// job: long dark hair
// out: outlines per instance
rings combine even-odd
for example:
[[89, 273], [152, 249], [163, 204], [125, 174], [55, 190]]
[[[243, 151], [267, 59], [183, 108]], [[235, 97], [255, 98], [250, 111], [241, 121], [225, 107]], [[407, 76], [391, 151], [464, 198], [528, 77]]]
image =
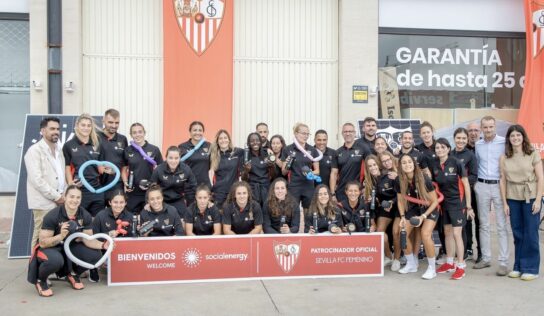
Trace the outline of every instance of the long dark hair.
[[[309, 209], [306, 212], [307, 216], [311, 216], [314, 212], [333, 220], [334, 220], [336, 216], [336, 207], [332, 201], [332, 195], [330, 190], [328, 186], [324, 184], [320, 184], [315, 188], [314, 192]], [[326, 189], [329, 196], [329, 200], [327, 204], [323, 208], [318, 199], [319, 190], [323, 188]]]
[[[413, 175], [412, 179], [418, 192], [419, 196], [427, 202], [431, 202], [431, 195], [428, 191], [425, 184], [425, 177], [419, 166], [414, 158], [407, 154], [405, 154], [400, 156], [399, 163], [399, 167], [398, 174], [401, 192], [404, 195], [408, 195], [408, 188], [412, 182], [402, 168], [402, 159], [410, 159], [414, 166]], [[408, 207], [407, 202], [405, 201], [405, 208], [407, 211]]]
[[511, 158], [513, 155], [513, 149], [510, 141], [509, 138], [512, 132], [518, 132], [522, 134], [523, 139], [522, 146], [522, 150], [525, 155], [531, 155], [534, 150], [531, 144], [527, 134], [525, 130], [522, 125], [516, 124], [515, 125], [511, 125], [508, 129], [505, 138], [506, 138], [505, 145], [505, 154], [507, 158]]
[[287, 188], [288, 184], [287, 180], [283, 178], [279, 177], [274, 180], [270, 186], [268, 193], [268, 198], [267, 203], [271, 214], [274, 218], [283, 214], [288, 217], [292, 217], [293, 211], [298, 211], [291, 209], [292, 205], [295, 205], [296, 203], [293, 196], [288, 192], [287, 193], [285, 199], [283, 203], [276, 197], [274, 193], [275, 185], [279, 182], [283, 182]]
[[236, 201], [236, 190], [240, 187], [245, 187], [248, 193], [248, 202], [250, 217], [253, 217], [253, 200], [252, 191], [250, 185], [245, 181], [240, 181], [233, 183], [230, 190], [224, 203], [224, 209], [229, 205], [233, 205], [237, 207], [239, 207], [239, 206]]

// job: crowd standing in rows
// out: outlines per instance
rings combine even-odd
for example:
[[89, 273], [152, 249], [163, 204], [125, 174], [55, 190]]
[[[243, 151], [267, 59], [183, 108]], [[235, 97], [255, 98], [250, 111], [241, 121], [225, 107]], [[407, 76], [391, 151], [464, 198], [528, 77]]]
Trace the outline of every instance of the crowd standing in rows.
[[[426, 257], [428, 266], [421, 278], [432, 279], [441, 273], [451, 273], [451, 279], [461, 280], [466, 274], [466, 260], [475, 260], [474, 269], [491, 267], [490, 212], [495, 210], [499, 240], [498, 275], [531, 280], [538, 277], [540, 260], [538, 238], [541, 201], [544, 184], [541, 159], [532, 147], [525, 131], [521, 125], [510, 125], [506, 138], [496, 135], [495, 118], [488, 116], [455, 131], [453, 147], [445, 138], [435, 139], [433, 125], [423, 121], [420, 131], [421, 144], [415, 146], [413, 133], [407, 130], [401, 134], [399, 148], [389, 148], [387, 140], [378, 136], [375, 118], [365, 118], [361, 138], [356, 139], [355, 125], [347, 123], [342, 126], [343, 145], [336, 150], [327, 147], [328, 135], [324, 129], [314, 133], [315, 146], [309, 145], [310, 127], [298, 122], [293, 129], [294, 143], [287, 145], [283, 136], [275, 135], [268, 139], [269, 131], [267, 124], [259, 123], [241, 148], [235, 147], [227, 130], [219, 130], [211, 143], [204, 139], [205, 125], [197, 120], [189, 125], [189, 139], [177, 146], [169, 146], [163, 155], [158, 147], [147, 142], [145, 126], [137, 122], [130, 126], [130, 140], [118, 133], [120, 112], [110, 108], [103, 117], [103, 128], [99, 129], [90, 115], [79, 115], [75, 125], [75, 136], [59, 148], [60, 120], [54, 117], [44, 117], [39, 128], [43, 138], [30, 147], [26, 154], [28, 204], [33, 213], [34, 229], [28, 279], [42, 296], [53, 296], [48, 279], [52, 274], [67, 280], [74, 289], [84, 289], [81, 276], [86, 269], [71, 262], [64, 253], [63, 242], [73, 232], [108, 234], [112, 237], [253, 234], [384, 232], [385, 265], [402, 274], [418, 272], [419, 257]], [[92, 264], [97, 262], [108, 245], [107, 241], [77, 240], [69, 245], [75, 255]], [[97, 188], [114, 181], [116, 168], [93, 165], [86, 167], [80, 180], [80, 167], [89, 160], [110, 161], [120, 170], [122, 178], [104, 193], [94, 193], [87, 187]], [[514, 237], [515, 257], [513, 269], [509, 271], [506, 220], [509, 215]], [[472, 221], [476, 222], [477, 258], [473, 257]], [[436, 229], [443, 246], [436, 255], [433, 233]], [[89, 282], [99, 282], [99, 272], [93, 268], [89, 273]]]

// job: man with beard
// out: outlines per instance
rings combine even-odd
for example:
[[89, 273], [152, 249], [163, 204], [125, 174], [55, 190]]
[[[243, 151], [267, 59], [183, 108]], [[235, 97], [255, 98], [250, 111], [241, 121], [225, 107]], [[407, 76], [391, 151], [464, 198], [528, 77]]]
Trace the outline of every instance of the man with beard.
[[270, 148], [270, 144], [268, 139], [269, 133], [269, 129], [267, 124], [263, 122], [256, 124], [256, 131], [259, 135], [261, 140], [262, 146], [262, 148], [266, 149]]
[[[128, 147], [127, 138], [123, 135], [118, 133], [120, 118], [120, 112], [114, 109], [108, 109], [105, 113], [103, 119], [103, 127], [102, 132], [97, 133], [100, 137], [100, 141], [104, 149], [104, 159], [114, 164], [121, 170], [124, 165], [124, 150]], [[104, 185], [109, 183], [115, 179], [115, 172], [110, 168], [105, 168], [105, 170], [101, 177], [101, 183]], [[124, 186], [120, 177], [117, 184], [104, 194], [107, 206], [110, 193], [116, 190], [124, 190]]]
[[376, 139], [377, 125], [376, 119], [372, 117], [366, 117], [363, 122], [363, 135], [361, 135], [361, 138], [357, 139], [354, 143], [358, 145], [363, 144], [371, 150], [372, 154], [376, 155], [376, 153], [374, 149], [374, 144]]
[[46, 213], [64, 202], [63, 192], [65, 187], [65, 161], [61, 147], [58, 143], [60, 132], [60, 120], [56, 117], [44, 117], [40, 124], [40, 132], [42, 136], [41, 140], [31, 146], [25, 154], [24, 159], [27, 172], [27, 195], [28, 207], [33, 211], [34, 224], [34, 228], [32, 240], [32, 248], [36, 247], [39, 232], [41, 228], [43, 219]]

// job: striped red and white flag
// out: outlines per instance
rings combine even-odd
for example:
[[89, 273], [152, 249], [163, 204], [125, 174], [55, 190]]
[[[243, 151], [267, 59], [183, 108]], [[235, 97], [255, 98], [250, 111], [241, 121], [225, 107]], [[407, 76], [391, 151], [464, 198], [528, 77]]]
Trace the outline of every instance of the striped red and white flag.
[[219, 31], [224, 13], [225, 3], [226, 0], [173, 0], [176, 19], [180, 28], [181, 32], [189, 45], [197, 55], [201, 56], [212, 43]]

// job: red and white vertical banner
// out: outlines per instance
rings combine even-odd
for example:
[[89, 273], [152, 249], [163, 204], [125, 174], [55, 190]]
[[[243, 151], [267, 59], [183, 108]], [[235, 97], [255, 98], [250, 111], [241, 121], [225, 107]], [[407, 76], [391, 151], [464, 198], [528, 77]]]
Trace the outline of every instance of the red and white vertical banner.
[[232, 120], [233, 66], [233, 0], [163, 0], [164, 74], [163, 148], [178, 144], [188, 139], [188, 127], [191, 121], [200, 121], [204, 123], [207, 138], [211, 140], [218, 129], [231, 130]]
[[340, 235], [263, 235], [184, 237], [135, 238], [116, 239], [116, 246], [110, 257], [108, 276], [108, 285], [127, 285], [237, 280], [298, 278], [383, 276], [383, 233]]
[[518, 116], [518, 123], [524, 126], [533, 145], [540, 153], [542, 159], [544, 159], [544, 53], [544, 0], [525, 0], [526, 45], [526, 61], [525, 80], [520, 109]]

